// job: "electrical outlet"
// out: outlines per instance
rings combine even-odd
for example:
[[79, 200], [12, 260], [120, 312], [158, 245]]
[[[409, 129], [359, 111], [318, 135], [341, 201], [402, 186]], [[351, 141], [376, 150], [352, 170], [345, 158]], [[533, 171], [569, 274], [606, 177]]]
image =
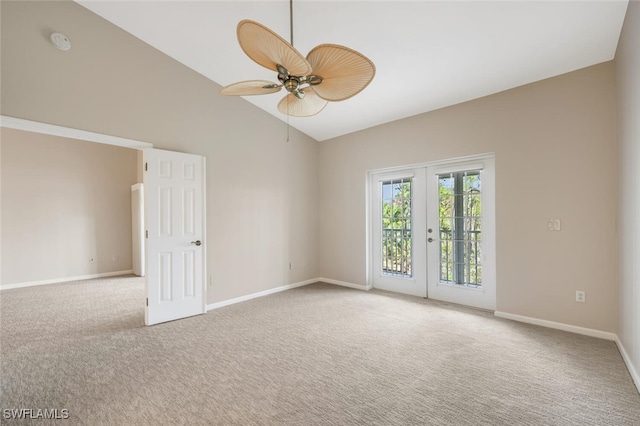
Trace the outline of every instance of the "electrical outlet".
[[289, 269], [292, 270], [294, 269], [294, 264], [293, 262], [289, 262]]
[[584, 291], [576, 291], [576, 302], [585, 303], [586, 299], [586, 292]]
[[211, 286], [213, 285], [212, 278], [211, 274], [209, 277], [209, 281], [208, 285]]

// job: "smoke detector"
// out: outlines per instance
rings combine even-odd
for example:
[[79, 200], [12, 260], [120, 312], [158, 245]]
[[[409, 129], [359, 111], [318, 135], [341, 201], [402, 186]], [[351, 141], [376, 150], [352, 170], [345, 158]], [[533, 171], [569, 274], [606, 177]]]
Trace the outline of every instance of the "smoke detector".
[[55, 47], [60, 50], [65, 51], [69, 50], [71, 46], [70, 39], [69, 41], [68, 37], [63, 34], [56, 32], [55, 32], [50, 35], [50, 40]]

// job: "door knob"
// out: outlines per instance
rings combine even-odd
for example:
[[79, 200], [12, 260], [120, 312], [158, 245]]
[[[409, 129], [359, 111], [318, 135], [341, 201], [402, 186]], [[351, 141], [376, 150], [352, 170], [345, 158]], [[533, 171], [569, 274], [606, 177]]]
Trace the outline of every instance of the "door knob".
[[203, 243], [199, 240], [195, 240], [197, 241], [192, 241], [191, 244], [196, 244], [194, 245], [199, 246]]

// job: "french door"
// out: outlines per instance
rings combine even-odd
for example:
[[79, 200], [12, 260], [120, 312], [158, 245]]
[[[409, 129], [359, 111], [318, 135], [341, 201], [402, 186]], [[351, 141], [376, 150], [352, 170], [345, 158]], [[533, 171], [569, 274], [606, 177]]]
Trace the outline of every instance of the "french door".
[[491, 310], [495, 310], [495, 266], [494, 161], [491, 157], [479, 161], [439, 165], [427, 167], [427, 259], [428, 269], [427, 284], [429, 298]]
[[403, 170], [397, 173], [386, 173], [372, 174], [370, 183], [372, 206], [372, 281], [375, 288], [404, 293], [423, 297], [427, 297], [426, 277], [426, 220], [425, 168]]
[[392, 172], [377, 172], [370, 175], [370, 201], [371, 244], [370, 271], [371, 283], [376, 288], [493, 310], [495, 306], [495, 278], [494, 159], [484, 157], [473, 161], [442, 163]]

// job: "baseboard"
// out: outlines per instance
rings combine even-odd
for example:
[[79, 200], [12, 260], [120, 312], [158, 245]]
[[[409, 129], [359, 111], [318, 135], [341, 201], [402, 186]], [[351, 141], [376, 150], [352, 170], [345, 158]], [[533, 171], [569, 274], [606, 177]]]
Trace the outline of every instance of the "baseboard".
[[608, 340], [615, 341], [617, 337], [614, 333], [607, 332], [561, 323], [529, 317], [497, 311], [493, 312], [496, 317], [508, 319], [531, 324], [542, 326], [549, 328], [561, 330]]
[[115, 276], [122, 275], [133, 274], [133, 270], [126, 270], [122, 271], [119, 271], [95, 274], [86, 275], [70, 277], [58, 278], [52, 279], [18, 283], [8, 284], [4, 285], [0, 285], [0, 290], [4, 290], [50, 284], [54, 284], [66, 282], [77, 281], [99, 278]]
[[628, 355], [622, 343], [616, 334], [615, 342], [621, 355], [626, 366], [639, 393], [640, 393], [640, 377], [638, 374], [631, 361], [631, 359]]
[[312, 279], [296, 283], [285, 285], [271, 289], [234, 298], [211, 304], [206, 305], [206, 310], [208, 311], [234, 304], [250, 300], [256, 298], [261, 297], [280, 292], [288, 290], [310, 284], [315, 283], [319, 281], [319, 279]]
[[363, 285], [355, 284], [347, 282], [331, 279], [321, 277], [317, 279], [317, 281], [340, 286], [363, 290], [367, 291], [372, 289], [372, 286], [368, 285]]

